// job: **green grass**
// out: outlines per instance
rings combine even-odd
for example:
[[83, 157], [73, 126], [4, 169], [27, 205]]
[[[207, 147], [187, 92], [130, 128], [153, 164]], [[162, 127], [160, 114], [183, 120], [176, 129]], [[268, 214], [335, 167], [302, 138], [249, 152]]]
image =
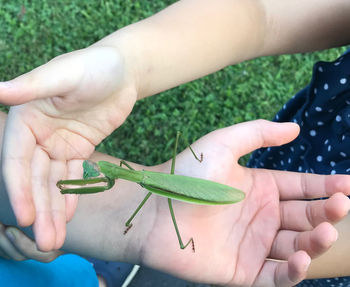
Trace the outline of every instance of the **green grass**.
[[[99, 150], [127, 160], [150, 165], [160, 163], [170, 158], [172, 150], [170, 146], [174, 139], [176, 130], [182, 131], [184, 140], [180, 147], [185, 149], [186, 141], [191, 142], [213, 130], [240, 122], [260, 118], [270, 119], [290, 97], [308, 83], [310, 79], [313, 63], [319, 60], [332, 60], [339, 56], [346, 48], [340, 48], [317, 53], [286, 56], [261, 58], [228, 68], [214, 74], [138, 102], [126, 122], [99, 146]], [[80, 1], [76, 0], [52, 1], [48, 0], [36, 1], [0, 0], [0, 80], [8, 80], [46, 62], [57, 55], [88, 46], [104, 36], [124, 26], [149, 16], [175, 1], [118, 1], [98, 0]]]

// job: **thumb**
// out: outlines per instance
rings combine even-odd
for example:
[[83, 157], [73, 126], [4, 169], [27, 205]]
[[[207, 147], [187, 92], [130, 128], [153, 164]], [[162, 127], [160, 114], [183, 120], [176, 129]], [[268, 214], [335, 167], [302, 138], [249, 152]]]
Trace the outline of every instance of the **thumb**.
[[47, 63], [35, 69], [12, 80], [5, 82], [0, 82], [0, 103], [7, 105], [18, 105], [37, 99], [63, 95], [73, 89], [78, 81], [81, 74], [79, 70], [80, 65], [78, 61], [71, 57], [69, 53], [55, 58]]
[[18, 252], [26, 258], [33, 259], [42, 262], [51, 262], [59, 256], [63, 254], [63, 251], [57, 250], [46, 252], [39, 251], [36, 246], [36, 243], [24, 233], [16, 227], [10, 227], [12, 226], [6, 228], [6, 235], [14, 246]]
[[299, 127], [297, 124], [289, 122], [282, 123], [278, 123], [265, 120], [256, 120], [238, 124], [225, 129], [230, 129], [231, 136], [229, 142], [226, 138], [225, 145], [228, 141], [235, 156], [238, 158], [253, 151], [262, 147], [275, 146], [286, 144], [296, 138], [299, 133]]

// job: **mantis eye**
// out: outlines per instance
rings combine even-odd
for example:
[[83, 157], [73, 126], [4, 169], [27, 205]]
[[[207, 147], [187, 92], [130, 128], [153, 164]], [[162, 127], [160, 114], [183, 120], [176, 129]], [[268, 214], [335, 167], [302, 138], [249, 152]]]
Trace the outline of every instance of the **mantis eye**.
[[95, 162], [87, 160], [86, 159], [83, 163], [83, 178], [86, 179], [96, 177], [100, 175], [99, 167], [98, 166]]

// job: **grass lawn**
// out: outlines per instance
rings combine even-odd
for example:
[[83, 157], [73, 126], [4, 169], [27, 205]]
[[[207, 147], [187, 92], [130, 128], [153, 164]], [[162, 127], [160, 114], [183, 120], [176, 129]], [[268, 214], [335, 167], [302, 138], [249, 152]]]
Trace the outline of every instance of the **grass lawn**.
[[[184, 141], [180, 148], [185, 148], [185, 142], [191, 142], [213, 130], [240, 122], [260, 118], [270, 119], [291, 96], [310, 81], [313, 63], [319, 60], [332, 60], [339, 56], [346, 48], [340, 48], [322, 52], [274, 57], [267, 57], [246, 62], [236, 66], [227, 68], [214, 74], [138, 102], [126, 122], [99, 146], [99, 150], [127, 160], [150, 165], [160, 163], [170, 158], [172, 150], [169, 145], [173, 142], [177, 130], [182, 131]], [[24, 0], [0, 1], [0, 80], [8, 80], [46, 62], [57, 55], [88, 46], [104, 36], [124, 26], [154, 14], [174, 1], [141, 1], [129, 0], [125, 1], [91, 0], [86, 1], [70, 0], [57, 1], [49, 0], [34, 1]]]

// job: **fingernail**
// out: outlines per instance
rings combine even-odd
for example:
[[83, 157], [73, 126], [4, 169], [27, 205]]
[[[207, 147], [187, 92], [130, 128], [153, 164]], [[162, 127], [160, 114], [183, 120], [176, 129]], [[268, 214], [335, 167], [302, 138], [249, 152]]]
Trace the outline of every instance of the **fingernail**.
[[311, 263], [311, 259], [312, 258], [308, 257], [308, 261], [306, 263], [304, 267], [304, 268], [305, 273], [308, 269]]
[[15, 242], [16, 238], [12, 231], [8, 230], [5, 231], [6, 235], [11, 242]]
[[335, 230], [335, 237], [333, 242], [337, 241], [339, 235], [337, 230]]

